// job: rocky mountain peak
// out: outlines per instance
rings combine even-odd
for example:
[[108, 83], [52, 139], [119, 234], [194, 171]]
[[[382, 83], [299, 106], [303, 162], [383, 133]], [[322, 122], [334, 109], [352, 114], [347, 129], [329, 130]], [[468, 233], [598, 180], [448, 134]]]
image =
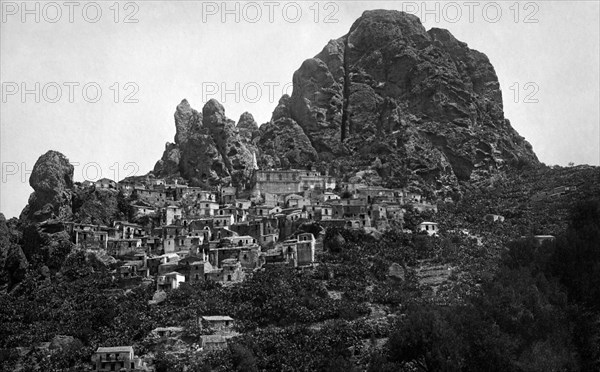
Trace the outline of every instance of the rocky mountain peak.
[[517, 134], [504, 117], [501, 92], [495, 71], [485, 54], [475, 51], [443, 29], [426, 30], [416, 16], [396, 11], [374, 10], [365, 12], [352, 26], [348, 34], [329, 42], [319, 54], [305, 61], [294, 74], [294, 88], [290, 103], [291, 118], [301, 126], [322, 162], [333, 164], [338, 168], [359, 170], [378, 157], [392, 172], [382, 176], [389, 179], [403, 174], [402, 178], [449, 184], [485, 177], [510, 163], [520, 162], [537, 163], [537, 159], [529, 144]]
[[381, 46], [399, 39], [418, 41], [422, 42], [428, 39], [426, 30], [417, 16], [399, 11], [378, 9], [365, 11], [353, 24], [349, 31], [350, 43], [355, 47], [366, 47], [370, 44], [374, 46]]

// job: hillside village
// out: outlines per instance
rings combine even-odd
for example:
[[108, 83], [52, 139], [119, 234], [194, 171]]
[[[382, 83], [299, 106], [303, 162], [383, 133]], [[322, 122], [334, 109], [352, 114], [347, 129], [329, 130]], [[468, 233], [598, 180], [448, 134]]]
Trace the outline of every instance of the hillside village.
[[[117, 274], [122, 278], [143, 278], [156, 280], [157, 290], [176, 288], [183, 282], [211, 280], [222, 283], [237, 282], [253, 272], [274, 265], [282, 265], [294, 268], [315, 266], [315, 250], [321, 248], [324, 230], [317, 234], [295, 232], [302, 223], [318, 222], [322, 228], [333, 227], [361, 229], [374, 233], [382, 232], [392, 227], [402, 229], [404, 206], [409, 205], [418, 210], [438, 211], [436, 204], [426, 200], [419, 194], [402, 189], [397, 190], [359, 184], [337, 184], [334, 178], [313, 171], [295, 170], [257, 170], [256, 185], [250, 192], [232, 187], [221, 187], [210, 190], [190, 186], [176, 181], [171, 183], [164, 179], [149, 178], [118, 182], [106, 179], [80, 184], [80, 188], [93, 188], [121, 194], [130, 200], [131, 219], [123, 221], [116, 221], [110, 226], [64, 222], [65, 228], [77, 246], [92, 250], [102, 250], [113, 257], [124, 261]], [[425, 221], [418, 228], [434, 235], [437, 224]]]
[[[183, 283], [214, 282], [226, 287], [237, 285], [261, 271], [279, 268], [317, 272], [327, 230], [359, 231], [378, 239], [388, 231], [400, 231], [406, 234], [418, 233], [436, 238], [440, 231], [436, 219], [439, 201], [430, 201], [418, 193], [407, 189], [393, 189], [359, 183], [338, 182], [332, 177], [310, 170], [291, 169], [283, 170], [255, 170], [255, 186], [250, 190], [240, 190], [234, 187], [205, 188], [189, 186], [181, 179], [157, 178], [151, 175], [127, 179], [117, 182], [107, 179], [73, 185], [85, 191], [115, 194], [129, 203], [129, 218], [115, 221], [110, 225], [47, 221], [42, 223], [43, 228], [48, 230], [65, 229], [76, 248], [97, 254], [113, 263], [113, 276], [124, 289], [144, 285], [153, 288], [154, 296], [147, 299], [149, 304], [156, 305], [164, 301], [170, 291], [179, 288]], [[198, 314], [197, 325], [203, 330], [191, 348], [203, 354], [227, 349], [229, 338], [240, 336], [231, 313], [218, 315]], [[92, 358], [93, 370], [106, 371], [121, 368], [133, 371], [152, 370], [152, 359], [136, 357], [130, 344], [117, 347], [99, 347]], [[431, 258], [420, 260], [414, 270], [418, 281], [436, 303], [446, 303], [440, 291], [446, 290], [451, 274], [462, 270]], [[147, 337], [160, 345], [177, 343], [187, 331], [182, 324], [155, 328]], [[483, 247], [483, 237], [459, 226], [453, 226], [445, 211], [439, 218], [446, 231], [445, 235], [464, 237], [478, 247]], [[433, 221], [420, 221], [407, 228], [404, 218], [407, 211], [433, 217]], [[395, 263], [389, 267], [388, 277], [403, 280], [407, 274], [406, 266]], [[491, 226], [505, 221], [505, 216], [489, 213], [478, 216], [481, 222]], [[536, 235], [534, 240], [539, 244], [556, 239], [551, 235]], [[562, 194], [552, 195], [553, 199], [577, 188], [559, 188]], [[191, 346], [169, 346], [176, 355], [181, 347], [185, 350]], [[446, 211], [452, 200], [442, 200]], [[338, 292], [334, 290], [328, 294], [335, 299]], [[379, 310], [372, 310], [376, 318]]]

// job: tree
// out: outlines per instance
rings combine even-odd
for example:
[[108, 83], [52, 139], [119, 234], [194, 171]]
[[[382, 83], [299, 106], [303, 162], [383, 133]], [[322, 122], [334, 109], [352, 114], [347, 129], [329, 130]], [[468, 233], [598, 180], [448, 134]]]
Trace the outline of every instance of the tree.
[[447, 322], [441, 309], [417, 307], [411, 311], [403, 321], [393, 330], [388, 341], [389, 357], [390, 361], [413, 365], [421, 371], [458, 371], [464, 365], [461, 354], [461, 342], [449, 323]]
[[256, 363], [256, 359], [252, 351], [242, 345], [238, 344], [233, 344], [230, 348], [231, 352], [231, 356], [233, 365], [236, 371], [247, 372], [253, 372], [258, 371]]

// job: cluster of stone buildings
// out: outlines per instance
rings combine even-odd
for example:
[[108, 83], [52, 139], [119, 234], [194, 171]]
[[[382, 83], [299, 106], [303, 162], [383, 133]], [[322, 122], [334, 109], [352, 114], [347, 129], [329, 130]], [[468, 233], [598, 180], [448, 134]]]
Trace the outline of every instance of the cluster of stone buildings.
[[224, 283], [233, 283], [241, 281], [255, 270], [275, 265], [294, 267], [311, 267], [314, 263], [318, 237], [310, 233], [295, 233], [303, 222], [317, 222], [324, 227], [330, 226], [384, 230], [391, 227], [401, 228], [404, 214], [403, 205], [410, 204], [416, 209], [437, 211], [436, 205], [425, 201], [418, 193], [357, 184], [337, 184], [334, 178], [313, 171], [297, 170], [256, 170], [256, 185], [252, 191], [238, 190], [234, 187], [221, 187], [209, 190], [163, 179], [149, 178], [139, 181], [116, 183], [112, 180], [102, 179], [85, 187], [121, 192], [132, 200], [130, 221], [114, 221], [111, 226], [71, 223], [66, 225], [74, 243], [88, 249], [101, 249], [123, 262], [117, 273], [122, 278], [154, 278], [158, 290], [176, 289], [181, 283], [208, 280]]

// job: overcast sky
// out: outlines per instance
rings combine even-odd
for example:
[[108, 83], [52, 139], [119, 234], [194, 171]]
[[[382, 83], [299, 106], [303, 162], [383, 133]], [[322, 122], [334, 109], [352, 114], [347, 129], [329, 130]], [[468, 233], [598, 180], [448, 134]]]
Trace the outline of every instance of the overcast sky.
[[487, 55], [495, 67], [503, 93], [505, 113], [516, 130], [530, 142], [541, 161], [549, 165], [570, 163], [600, 165], [599, 101], [599, 6], [597, 1], [479, 2], [359, 2], [228, 2], [225, 10], [222, 2], [179, 1], [121, 2], [108, 1], [63, 3], [29, 2], [24, 10], [21, 3], [2, 0], [2, 16], [0, 33], [2, 97], [0, 115], [2, 175], [0, 209], [7, 217], [18, 216], [32, 190], [28, 183], [28, 175], [38, 157], [50, 149], [61, 151], [75, 164], [75, 180], [107, 178], [121, 179], [133, 172], [139, 175], [149, 172], [161, 156], [167, 141], [173, 141], [175, 131], [173, 113], [177, 104], [185, 97], [199, 111], [207, 99], [216, 98], [224, 104], [227, 116], [236, 121], [245, 110], [252, 113], [259, 124], [268, 121], [280, 95], [291, 92], [292, 75], [305, 59], [317, 55], [329, 40], [343, 36], [364, 10], [378, 8], [404, 10], [419, 16], [427, 29], [437, 27], [448, 28], [455, 37]]

